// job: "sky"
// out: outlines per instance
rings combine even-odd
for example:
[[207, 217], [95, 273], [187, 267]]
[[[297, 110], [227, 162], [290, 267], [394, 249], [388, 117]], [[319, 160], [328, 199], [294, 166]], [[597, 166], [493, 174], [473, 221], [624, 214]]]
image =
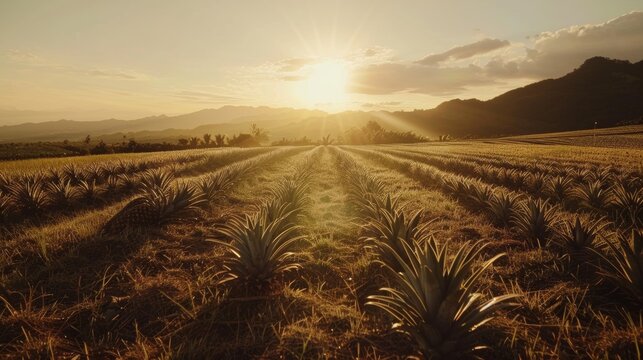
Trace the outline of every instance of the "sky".
[[[640, 0], [472, 1], [434, 1], [352, 0], [337, 1], [279, 0], [171, 1], [1, 0], [0, 5], [0, 114], [29, 111], [79, 120], [94, 120], [114, 117], [127, 119], [160, 114], [172, 115], [228, 105], [316, 108], [331, 112], [350, 110], [406, 110], [432, 107], [452, 98], [488, 99], [519, 86], [568, 73], [592, 55], [637, 61], [643, 60], [643, 5]], [[12, 121], [0, 117], [0, 124]]]

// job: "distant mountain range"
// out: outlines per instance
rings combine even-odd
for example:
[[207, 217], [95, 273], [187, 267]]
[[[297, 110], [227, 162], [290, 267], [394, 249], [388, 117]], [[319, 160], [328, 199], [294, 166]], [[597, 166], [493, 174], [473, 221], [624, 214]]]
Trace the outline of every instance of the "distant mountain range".
[[598, 57], [594, 57], [585, 61], [580, 67], [560, 78], [546, 80], [513, 90], [487, 101], [472, 99], [447, 101], [433, 109], [395, 112], [379, 111], [364, 112], [355, 110], [331, 115], [321, 111], [286, 108], [227, 106], [217, 109], [207, 109], [179, 116], [155, 116], [132, 120], [73, 121], [63, 120], [4, 126], [0, 127], [0, 142], [13, 142], [79, 140], [87, 135], [110, 142], [119, 142], [126, 138], [134, 138], [138, 141], [175, 141], [180, 137], [201, 136], [205, 133], [221, 133], [229, 135], [248, 131], [251, 123], [255, 123], [270, 132], [271, 139], [308, 137], [315, 140], [328, 133], [335, 137], [351, 127], [361, 126], [370, 120], [378, 121], [383, 127], [400, 131], [412, 131], [428, 136], [442, 135], [482, 137], [576, 130], [592, 128], [595, 122], [602, 127], [641, 122], [643, 118], [643, 61], [635, 63]]

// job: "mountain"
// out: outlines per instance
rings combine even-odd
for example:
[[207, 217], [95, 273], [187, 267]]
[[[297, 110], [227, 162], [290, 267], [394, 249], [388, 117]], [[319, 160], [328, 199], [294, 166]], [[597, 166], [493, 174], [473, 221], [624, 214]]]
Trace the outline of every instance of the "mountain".
[[482, 137], [577, 130], [593, 128], [596, 121], [601, 128], [642, 121], [643, 117], [643, 61], [635, 63], [598, 57], [587, 59], [579, 68], [560, 78], [544, 80], [505, 93], [487, 101], [457, 99], [445, 102], [433, 109], [395, 112], [377, 111], [368, 112], [354, 111], [332, 114], [316, 110], [239, 106], [227, 106], [217, 109], [208, 109], [177, 116], [155, 116], [132, 120], [73, 121], [65, 120], [7, 126], [0, 127], [0, 142], [80, 140], [88, 134], [109, 142], [122, 141], [123, 137], [134, 138], [138, 141], [175, 141], [180, 137], [220, 133], [229, 135], [247, 131], [253, 122], [269, 131], [273, 140], [306, 136], [315, 140], [328, 133], [335, 137], [352, 127], [361, 126], [372, 119], [386, 128], [401, 131], [412, 131], [428, 136], [445, 135]]
[[[262, 124], [263, 122], [296, 120], [327, 115], [323, 111], [298, 109], [240, 106], [225, 106], [218, 109], [206, 109], [184, 115], [172, 116], [161, 115], [132, 120], [122, 120], [112, 119], [96, 121], [84, 121], [62, 120], [6, 126], [0, 126], [0, 142], [43, 141], [80, 140], [89, 134], [95, 137], [108, 134], [128, 134], [140, 132], [147, 132], [164, 131], [170, 129], [186, 131], [204, 125], [219, 125], [232, 124], [235, 132], [247, 130], [250, 123]], [[240, 129], [239, 124], [246, 126]]]
[[598, 57], [587, 59], [579, 68], [560, 78], [544, 80], [524, 87], [512, 90], [488, 101], [470, 100], [454, 100], [443, 103], [434, 109], [397, 115], [431, 132], [446, 133], [458, 136], [470, 135], [485, 136], [510, 135], [586, 129], [593, 128], [596, 121], [599, 127], [607, 127], [634, 122], [640, 122], [643, 118], [643, 61], [635, 63]]

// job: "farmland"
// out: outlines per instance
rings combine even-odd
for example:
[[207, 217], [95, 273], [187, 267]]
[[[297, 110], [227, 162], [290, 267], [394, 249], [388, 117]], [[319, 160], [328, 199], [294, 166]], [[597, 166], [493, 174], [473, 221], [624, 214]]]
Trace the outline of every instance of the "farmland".
[[643, 149], [636, 146], [616, 147], [617, 140], [595, 148], [586, 138], [573, 145], [562, 137], [399, 145], [274, 147], [187, 150], [173, 152], [0, 162], [0, 356], [11, 358], [404, 358], [412, 355], [433, 358], [477, 355], [492, 359], [588, 358], [640, 358], [643, 347], [643, 237]]

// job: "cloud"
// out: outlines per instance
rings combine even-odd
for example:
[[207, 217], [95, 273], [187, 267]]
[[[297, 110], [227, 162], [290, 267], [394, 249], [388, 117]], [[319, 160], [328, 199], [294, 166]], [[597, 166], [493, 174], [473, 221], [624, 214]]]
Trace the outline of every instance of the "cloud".
[[223, 95], [207, 92], [202, 91], [186, 90], [179, 91], [175, 91], [169, 95], [183, 100], [200, 103], [226, 104], [232, 102], [243, 100], [243, 99], [231, 96]]
[[476, 42], [456, 47], [441, 53], [429, 55], [416, 62], [422, 65], [435, 65], [450, 60], [459, 60], [466, 59], [493, 51], [510, 45], [510, 41], [487, 38]]
[[643, 59], [643, 12], [632, 12], [601, 24], [591, 25], [577, 25], [551, 32], [545, 32], [537, 35], [532, 47], [525, 47], [525, 56], [521, 59], [507, 60], [500, 58], [495, 59], [488, 64], [488, 70], [491, 75], [502, 77], [527, 77], [537, 79], [562, 76], [577, 67], [590, 57], [599, 56], [632, 61], [639, 61]]
[[44, 59], [30, 52], [25, 51], [17, 49], [9, 49], [6, 53], [7, 58], [14, 62], [21, 63], [39, 64], [44, 63]]
[[394, 107], [402, 105], [402, 102], [396, 101], [388, 101], [388, 102], [368, 103], [369, 102], [360, 104], [363, 108], [370, 109], [377, 108]]
[[[635, 61], [643, 60], [643, 12], [632, 12], [601, 24], [591, 25], [579, 25], [539, 34], [530, 44], [510, 44], [507, 40], [487, 39], [454, 48], [439, 54], [434, 54], [413, 62], [397, 60], [359, 66], [353, 71], [353, 82], [350, 91], [365, 94], [387, 94], [401, 92], [409, 92], [436, 95], [451, 95], [460, 93], [472, 87], [499, 84], [509, 79], [520, 79], [541, 80], [545, 78], [558, 77], [570, 72], [589, 58], [598, 56]], [[466, 65], [444, 65], [446, 61], [471, 59], [475, 57], [477, 62]], [[483, 59], [479, 56], [502, 48], [506, 49], [500, 54]]]
[[73, 68], [69, 68], [76, 72], [86, 73], [87, 75], [99, 77], [111, 78], [131, 80], [135, 80], [145, 78], [145, 76], [141, 74], [130, 72], [115, 70], [104, 70], [100, 69], [88, 70], [86, 71], [81, 69]]
[[17, 49], [11, 49], [6, 52], [6, 56], [11, 62], [25, 66], [32, 67], [38, 69], [43, 69], [50, 73], [75, 74], [93, 77], [108, 78], [126, 80], [140, 80], [150, 78], [146, 75], [130, 70], [98, 68], [91, 68], [61, 64], [55, 62], [30, 52]]
[[308, 65], [316, 63], [319, 60], [312, 58], [293, 58], [280, 61], [275, 64], [277, 72], [295, 72], [300, 70], [304, 67]]
[[432, 67], [424, 66], [413, 63], [390, 62], [365, 66], [354, 70], [352, 74], [352, 84], [349, 90], [353, 92], [372, 95], [405, 92], [419, 93], [435, 95], [452, 95], [466, 90], [466, 86], [476, 86], [494, 84], [495, 80], [488, 77], [481, 68], [475, 65], [470, 65], [466, 67]]

